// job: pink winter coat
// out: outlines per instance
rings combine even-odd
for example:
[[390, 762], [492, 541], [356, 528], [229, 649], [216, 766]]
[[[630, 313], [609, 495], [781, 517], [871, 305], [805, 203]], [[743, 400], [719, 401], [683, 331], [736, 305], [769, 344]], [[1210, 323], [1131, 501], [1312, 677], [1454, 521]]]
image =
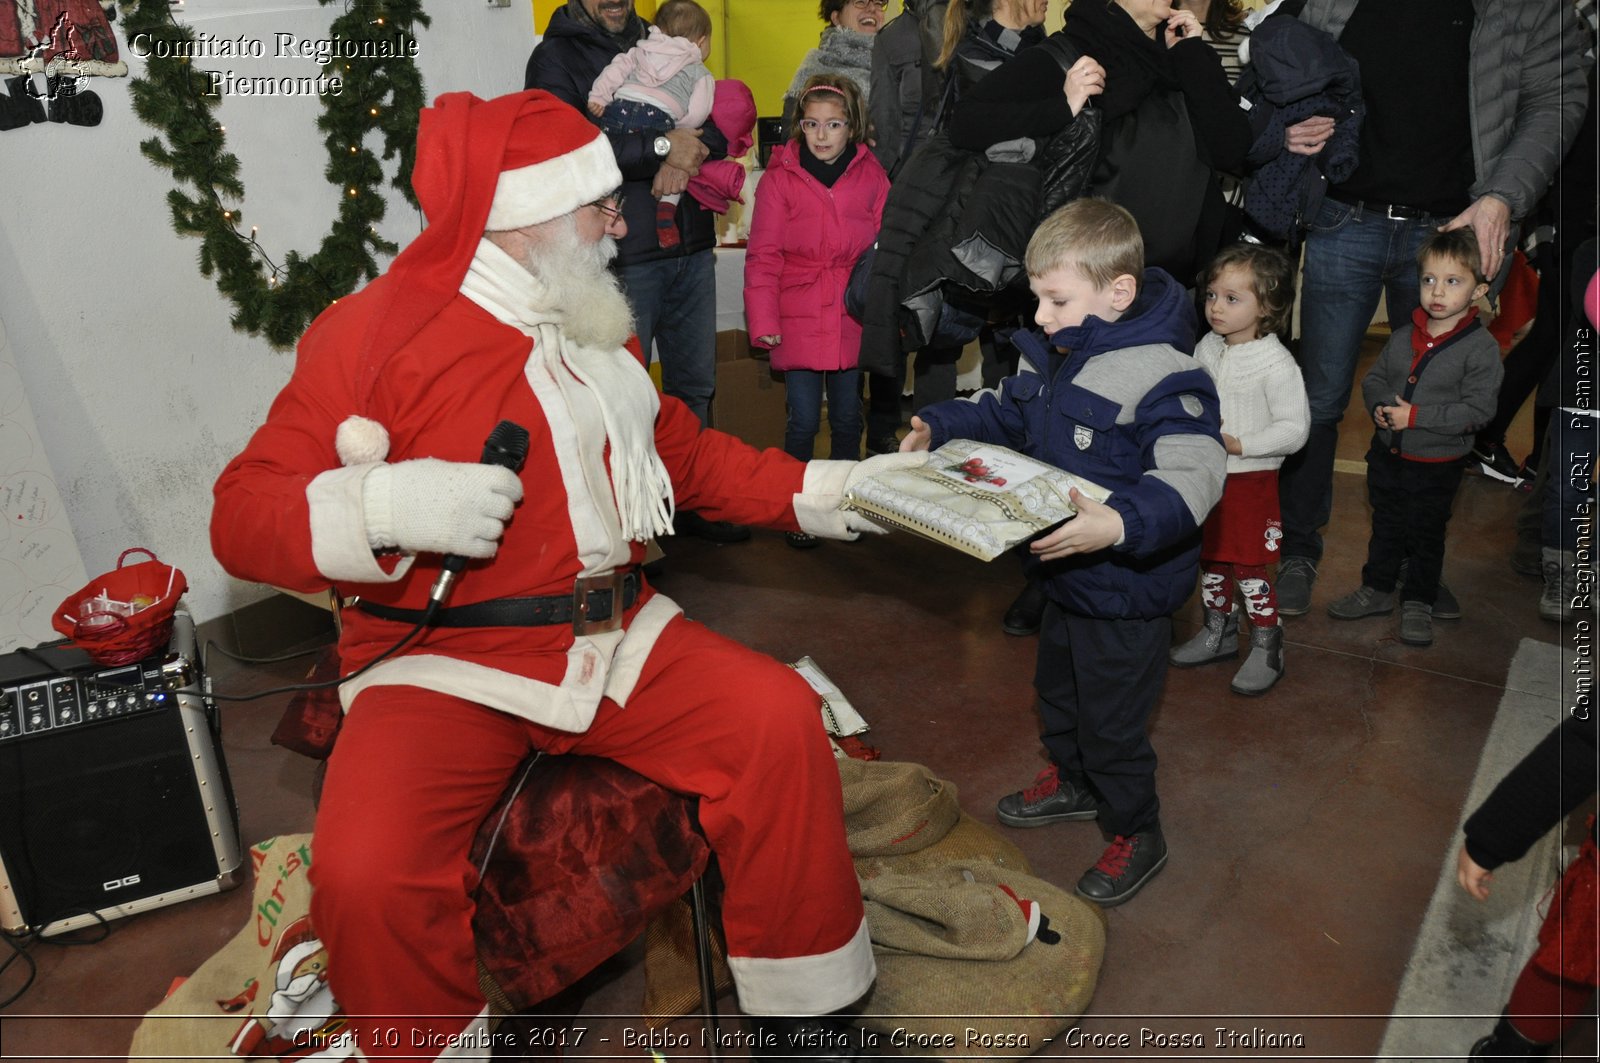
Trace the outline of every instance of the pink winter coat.
[[858, 365], [861, 325], [845, 311], [844, 293], [851, 271], [860, 254], [876, 240], [889, 187], [885, 172], [865, 144], [855, 146], [855, 156], [830, 190], [801, 168], [794, 142], [776, 148], [756, 189], [756, 207], [747, 244], [745, 275], [745, 304], [747, 327], [753, 344], [764, 335], [781, 335], [782, 343], [771, 350], [772, 369], [846, 370]]

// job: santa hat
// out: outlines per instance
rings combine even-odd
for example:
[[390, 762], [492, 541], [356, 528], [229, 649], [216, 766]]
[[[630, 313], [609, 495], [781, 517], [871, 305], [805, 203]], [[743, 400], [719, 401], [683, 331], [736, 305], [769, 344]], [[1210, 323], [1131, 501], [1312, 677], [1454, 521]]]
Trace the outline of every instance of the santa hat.
[[[623, 182], [607, 138], [583, 114], [544, 90], [531, 90], [485, 100], [465, 92], [445, 94], [420, 113], [412, 184], [429, 225], [394, 261], [385, 276], [363, 293], [379, 301], [361, 310], [369, 315], [359, 385], [362, 396], [368, 395], [384, 363], [454, 299], [485, 232], [537, 224], [564, 215], [617, 189]], [[357, 312], [346, 299], [326, 313]]]
[[504, 156], [485, 228], [490, 231], [515, 229], [551, 220], [616, 191], [623, 181], [607, 138], [580, 112], [543, 93], [531, 93], [542, 98], [531, 115], [520, 118], [518, 128], [528, 128], [527, 123], [536, 123], [537, 136], [511, 140]]

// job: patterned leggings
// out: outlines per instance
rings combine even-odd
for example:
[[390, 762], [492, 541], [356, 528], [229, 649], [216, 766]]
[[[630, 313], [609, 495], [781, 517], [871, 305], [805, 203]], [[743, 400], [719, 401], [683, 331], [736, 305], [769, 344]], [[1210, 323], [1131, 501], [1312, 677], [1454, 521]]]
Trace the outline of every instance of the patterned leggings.
[[1266, 567], [1202, 560], [1201, 591], [1205, 608], [1227, 614], [1233, 611], [1232, 587], [1236, 584], [1244, 600], [1246, 613], [1251, 624], [1258, 627], [1271, 627], [1280, 624], [1275, 590], [1268, 580]]

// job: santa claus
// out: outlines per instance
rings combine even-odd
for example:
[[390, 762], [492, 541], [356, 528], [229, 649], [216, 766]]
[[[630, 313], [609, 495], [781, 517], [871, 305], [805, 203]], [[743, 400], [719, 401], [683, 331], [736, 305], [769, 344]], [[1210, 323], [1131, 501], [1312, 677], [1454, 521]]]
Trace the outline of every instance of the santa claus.
[[[302, 338], [296, 369], [259, 431], [217, 481], [211, 541], [219, 561], [237, 577], [310, 592], [331, 586], [360, 605], [346, 610], [341, 639], [346, 717], [331, 759], [316, 826], [313, 919], [329, 949], [332, 986], [370, 1055], [415, 1053], [417, 1044], [465, 1046], [484, 1018], [470, 923], [476, 874], [466, 856], [477, 825], [530, 750], [606, 756], [699, 801], [699, 819], [726, 879], [722, 915], [740, 1006], [775, 1034], [776, 1051], [851, 1054], [837, 1011], [865, 993], [875, 974], [858, 885], [844, 841], [839, 781], [811, 687], [791, 669], [691, 622], [640, 574], [646, 541], [670, 532], [676, 505], [735, 522], [848, 540], [875, 528], [839, 505], [852, 478], [926, 455], [886, 455], [861, 463], [794, 460], [707, 429], [676, 399], [658, 396], [629, 341], [629, 309], [607, 264], [624, 229], [616, 191], [623, 181], [607, 141], [583, 115], [539, 90], [485, 101], [464, 93], [445, 95], [421, 114], [414, 184], [430, 224], [377, 281], [325, 311]], [[527, 429], [527, 462], [479, 463], [485, 439], [504, 420]], [[447, 603], [428, 603], [444, 554], [468, 559]], [[408, 1015], [395, 1048], [372, 1035], [393, 1025]], [[385, 657], [419, 623], [423, 633]]]

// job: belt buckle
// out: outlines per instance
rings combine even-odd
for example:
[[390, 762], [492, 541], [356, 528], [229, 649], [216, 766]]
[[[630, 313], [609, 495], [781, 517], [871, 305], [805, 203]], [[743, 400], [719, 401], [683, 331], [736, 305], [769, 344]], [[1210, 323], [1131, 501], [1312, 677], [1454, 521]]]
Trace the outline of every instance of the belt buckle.
[[1414, 220], [1417, 214], [1412, 208], [1391, 203], [1385, 205], [1385, 214], [1388, 220], [1397, 221]]
[[[625, 570], [614, 570], [609, 573], [590, 576], [580, 576], [574, 581], [572, 626], [574, 635], [583, 636], [614, 631], [621, 629], [624, 611], [624, 592]], [[611, 590], [611, 609], [608, 616], [598, 619], [589, 619], [589, 596], [592, 592]]]

